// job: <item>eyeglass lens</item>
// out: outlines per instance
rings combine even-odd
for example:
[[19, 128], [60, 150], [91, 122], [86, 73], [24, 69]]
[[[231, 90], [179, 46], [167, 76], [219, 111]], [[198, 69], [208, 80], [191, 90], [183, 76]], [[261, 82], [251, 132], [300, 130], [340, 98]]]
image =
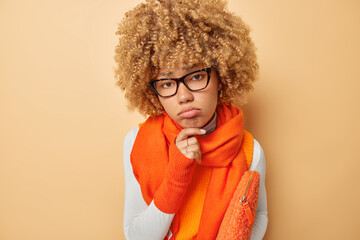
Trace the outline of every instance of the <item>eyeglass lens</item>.
[[[206, 87], [208, 80], [209, 75], [207, 71], [203, 70], [205, 71], [200, 71], [189, 75], [185, 77], [184, 82], [185, 84], [189, 89], [194, 91], [199, 90]], [[168, 96], [172, 95], [176, 93], [178, 81], [170, 79], [165, 79], [155, 82], [155, 87], [158, 93], [162, 96]]]

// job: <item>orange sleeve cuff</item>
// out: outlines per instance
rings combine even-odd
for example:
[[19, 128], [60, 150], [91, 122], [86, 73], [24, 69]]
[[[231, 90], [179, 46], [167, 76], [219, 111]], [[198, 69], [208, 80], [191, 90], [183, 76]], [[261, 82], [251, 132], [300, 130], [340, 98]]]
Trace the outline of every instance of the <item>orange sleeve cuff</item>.
[[195, 160], [185, 157], [178, 149], [175, 144], [169, 144], [169, 162], [166, 174], [163, 181], [157, 190], [154, 196], [154, 203], [158, 209], [165, 213], [171, 214], [176, 213], [180, 206], [188, 186], [191, 181], [192, 177], [195, 167]]

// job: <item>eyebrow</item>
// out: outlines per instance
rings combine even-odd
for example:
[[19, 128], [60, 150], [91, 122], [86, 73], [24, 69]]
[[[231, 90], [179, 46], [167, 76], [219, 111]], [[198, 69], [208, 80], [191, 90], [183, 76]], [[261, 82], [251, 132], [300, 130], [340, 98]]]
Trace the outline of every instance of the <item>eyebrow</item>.
[[160, 73], [159, 76], [168, 76], [172, 74], [172, 72], [167, 72], [169, 73]]
[[[197, 65], [194, 64], [189, 66], [185, 66], [181, 69], [184, 70], [189, 70], [195, 67]], [[164, 72], [166, 73], [160, 73], [159, 76], [168, 76], [174, 73], [172, 72], [166, 72], [168, 73]]]

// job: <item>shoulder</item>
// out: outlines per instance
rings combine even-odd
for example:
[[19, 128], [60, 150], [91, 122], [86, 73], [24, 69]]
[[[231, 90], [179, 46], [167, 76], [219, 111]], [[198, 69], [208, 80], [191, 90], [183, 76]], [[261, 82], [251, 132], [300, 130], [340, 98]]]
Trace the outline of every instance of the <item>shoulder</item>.
[[132, 146], [136, 138], [137, 134], [139, 130], [139, 126], [135, 127], [128, 132], [125, 137], [124, 142], [124, 149], [127, 146]]
[[136, 127], [132, 129], [126, 134], [123, 145], [123, 154], [124, 158], [123, 158], [125, 165], [128, 165], [130, 162], [130, 154], [132, 150], [132, 148], [134, 144], [137, 134], [139, 130], [139, 127]]
[[265, 158], [263, 150], [259, 142], [254, 138], [253, 141], [254, 141], [253, 150], [253, 158], [250, 166], [250, 170], [254, 170], [255, 169], [259, 167], [257, 166], [265, 165]]
[[131, 175], [132, 171], [132, 167], [130, 159], [130, 156], [134, 142], [135, 142], [136, 136], [139, 130], [139, 127], [136, 127], [132, 129], [126, 134], [123, 145], [123, 160], [125, 176], [125, 179], [129, 179]]

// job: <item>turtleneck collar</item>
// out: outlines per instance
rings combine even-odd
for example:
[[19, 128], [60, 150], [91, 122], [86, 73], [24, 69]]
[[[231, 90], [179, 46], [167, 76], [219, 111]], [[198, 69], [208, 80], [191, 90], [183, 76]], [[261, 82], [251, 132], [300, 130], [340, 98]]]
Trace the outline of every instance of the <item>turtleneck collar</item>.
[[216, 129], [217, 125], [217, 115], [216, 110], [212, 118], [205, 126], [200, 129], [202, 129], [206, 130], [206, 134], [204, 135], [207, 135], [214, 131]]

